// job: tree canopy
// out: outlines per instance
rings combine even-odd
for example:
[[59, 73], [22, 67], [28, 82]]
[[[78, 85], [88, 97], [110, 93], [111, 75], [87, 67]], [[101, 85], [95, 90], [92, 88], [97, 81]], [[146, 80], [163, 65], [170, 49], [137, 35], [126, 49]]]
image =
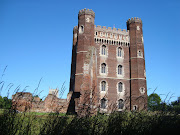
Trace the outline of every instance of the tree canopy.
[[7, 98], [8, 97], [4, 97], [0, 96], [0, 108], [6, 109], [10, 109], [11, 108], [12, 100]]

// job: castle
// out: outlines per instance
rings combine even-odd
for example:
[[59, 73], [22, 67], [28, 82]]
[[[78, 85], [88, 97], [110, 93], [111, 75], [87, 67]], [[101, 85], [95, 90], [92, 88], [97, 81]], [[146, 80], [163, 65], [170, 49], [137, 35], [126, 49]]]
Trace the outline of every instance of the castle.
[[127, 110], [140, 110], [147, 109], [147, 96], [146, 75], [145, 66], [144, 47], [142, 25], [142, 20], [139, 18], [132, 18], [127, 20], [127, 30], [123, 30], [109, 27], [108, 28], [97, 25], [94, 24], [95, 14], [92, 10], [88, 9], [83, 9], [79, 11], [78, 18], [78, 26], [75, 26], [73, 30], [73, 38], [72, 57], [71, 68], [70, 87], [70, 91], [72, 95], [68, 111], [77, 113], [83, 109], [92, 109], [92, 107], [95, 111], [106, 112], [110, 112], [114, 109], [118, 111]]
[[109, 27], [108, 28], [94, 25], [95, 14], [92, 10], [86, 9], [79, 10], [78, 19], [78, 26], [74, 26], [73, 33], [72, 60], [71, 65], [70, 89], [66, 99], [58, 99], [58, 89], [51, 89], [44, 101], [40, 101], [40, 99], [35, 97], [30, 93], [20, 92], [12, 96], [13, 105], [17, 110], [24, 111], [28, 110], [38, 112], [53, 112], [74, 113], [86, 115], [87, 114], [94, 114], [98, 112], [105, 113], [110, 113], [114, 111], [120, 111], [127, 110], [134, 111], [147, 109], [147, 96], [146, 75], [145, 66], [144, 47], [142, 25], [142, 20], [139, 18], [132, 18], [127, 21], [127, 30], [123, 30]]

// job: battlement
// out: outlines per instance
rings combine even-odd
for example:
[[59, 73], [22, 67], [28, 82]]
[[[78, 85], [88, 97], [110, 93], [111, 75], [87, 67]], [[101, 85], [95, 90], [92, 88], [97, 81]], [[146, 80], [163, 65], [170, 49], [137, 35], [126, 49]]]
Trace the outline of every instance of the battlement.
[[49, 94], [56, 95], [54, 96], [58, 97], [59, 91], [59, 89], [58, 88], [54, 89], [49, 88]]
[[96, 26], [95, 24], [95, 31], [109, 32], [111, 33], [118, 34], [128, 35], [129, 33], [129, 31], [125, 29], [121, 29], [117, 28], [119, 29], [110, 27], [107, 28], [106, 26], [102, 26], [98, 25]]
[[95, 16], [95, 12], [91, 9], [85, 9], [87, 8], [80, 10], [78, 16], [85, 15], [85, 14], [92, 15], [94, 18]]
[[142, 21], [141, 18], [135, 17], [133, 18], [129, 19], [131, 18], [129, 18], [126, 23], [128, 24], [126, 25], [128, 25], [132, 23], [141, 23], [142, 25]]
[[74, 26], [73, 30], [75, 33], [78, 29], [78, 26]]

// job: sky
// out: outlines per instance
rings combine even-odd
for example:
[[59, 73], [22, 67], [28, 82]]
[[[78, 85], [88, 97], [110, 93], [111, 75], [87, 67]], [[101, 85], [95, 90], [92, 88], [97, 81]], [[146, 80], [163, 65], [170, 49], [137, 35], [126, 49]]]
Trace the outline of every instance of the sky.
[[[160, 94], [161, 98], [167, 102], [175, 100], [180, 96], [180, 87], [178, 86], [180, 82], [179, 75], [180, 77], [180, 54], [179, 52], [180, 48], [179, 35], [180, 27], [180, 0], [114, 0], [93, 0], [89, 1], [81, 0], [68, 0], [64, 1], [60, 0], [0, 0], [0, 82], [3, 81], [4, 85], [0, 93], [3, 96], [9, 95], [9, 99], [19, 85], [20, 91], [24, 91], [39, 94], [40, 98], [44, 98], [48, 93], [50, 88], [57, 88], [61, 89], [64, 82], [65, 91], [62, 98], [66, 98], [69, 88], [72, 46], [73, 31], [73, 27], [78, 24], [78, 14], [79, 10], [86, 8], [92, 9], [95, 13], [95, 25], [98, 25], [126, 29], [126, 21], [132, 17], [138, 17], [142, 19], [143, 23], [143, 30], [145, 53], [146, 71], [148, 95], [154, 92]], [[6, 71], [4, 70], [7, 65]], [[14, 85], [10, 88], [11, 84]]]

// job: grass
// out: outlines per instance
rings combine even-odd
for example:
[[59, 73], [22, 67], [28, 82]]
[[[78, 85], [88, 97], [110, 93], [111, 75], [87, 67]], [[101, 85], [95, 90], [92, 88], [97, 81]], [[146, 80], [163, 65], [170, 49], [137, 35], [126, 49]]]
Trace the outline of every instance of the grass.
[[[30, 115], [44, 116], [55, 115], [61, 116], [65, 116], [67, 114], [63, 113], [57, 113], [59, 114], [55, 113], [50, 113], [36, 112], [25, 112], [25, 114]], [[0, 115], [1, 115], [5, 112], [3, 111], [8, 111], [8, 109], [0, 109]]]
[[59, 114], [55, 113], [50, 113], [36, 112], [27, 112], [27, 114], [32, 115], [45, 116], [56, 115], [61, 116], [65, 116], [67, 114], [63, 113], [57, 113]]
[[180, 116], [176, 115], [172, 115], [160, 113], [138, 112], [132, 112], [114, 113], [109, 115], [105, 115], [99, 114], [95, 116], [87, 117], [83, 117], [71, 116], [63, 114], [49, 113], [36, 113], [32, 112], [28, 113], [3, 113], [0, 117], [0, 135], [7, 134], [13, 134], [18, 135], [20, 134], [39, 135], [49, 134], [47, 135], [62, 134], [71, 134], [76, 135], [87, 134], [95, 134], [99, 135], [103, 134], [107, 135], [112, 134], [127, 135], [136, 134], [141, 135], [159, 134], [166, 133], [169, 131], [173, 132], [173, 131], [177, 133], [177, 131], [180, 127]]

